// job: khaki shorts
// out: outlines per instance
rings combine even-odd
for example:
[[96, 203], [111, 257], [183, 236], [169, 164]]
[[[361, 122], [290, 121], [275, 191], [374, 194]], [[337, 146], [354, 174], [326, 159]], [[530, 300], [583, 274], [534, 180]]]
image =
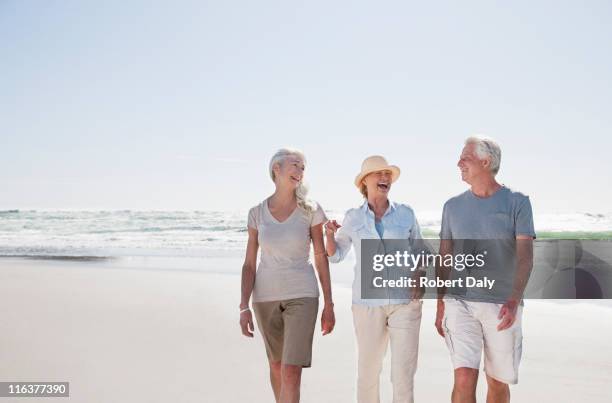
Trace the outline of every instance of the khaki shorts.
[[311, 367], [313, 334], [317, 318], [318, 306], [318, 298], [304, 297], [279, 301], [259, 302], [253, 303], [253, 307], [257, 321], [258, 327], [263, 337], [268, 358], [273, 362], [280, 361], [284, 364]]
[[444, 299], [445, 305], [443, 324], [446, 343], [450, 352], [454, 369], [462, 367], [480, 369], [483, 346], [484, 348], [484, 370], [487, 375], [499, 381], [509, 384], [518, 384], [518, 370], [522, 352], [522, 306], [519, 306], [514, 324], [507, 329], [498, 332], [497, 327], [500, 321], [498, 317], [502, 304], [487, 302], [480, 302], [468, 301], [448, 297]]

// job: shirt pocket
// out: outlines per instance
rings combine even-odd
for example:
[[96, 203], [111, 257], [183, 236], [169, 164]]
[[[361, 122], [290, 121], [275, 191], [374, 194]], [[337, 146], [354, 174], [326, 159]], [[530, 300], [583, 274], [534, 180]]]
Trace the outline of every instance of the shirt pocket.
[[351, 232], [355, 235], [357, 239], [372, 239], [374, 238], [371, 232], [364, 223], [358, 223], [351, 226]]
[[395, 223], [389, 227], [391, 228], [385, 228], [385, 234], [387, 238], [396, 239], [409, 239], [411, 235], [412, 231], [412, 226], [407, 224], [399, 223]]
[[489, 230], [494, 234], [490, 234], [503, 238], [514, 235], [514, 224], [513, 219], [509, 213], [501, 211], [499, 212], [493, 212], [488, 214]]

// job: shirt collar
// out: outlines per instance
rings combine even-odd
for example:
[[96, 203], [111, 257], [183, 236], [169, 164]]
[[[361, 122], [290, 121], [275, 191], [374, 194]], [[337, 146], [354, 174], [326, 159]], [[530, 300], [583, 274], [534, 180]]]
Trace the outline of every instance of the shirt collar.
[[[396, 209], [396, 203], [389, 199], [389, 205], [387, 209], [383, 215], [383, 217], [394, 212]], [[367, 200], [367, 198], [362, 205], [361, 207], [361, 211], [366, 215], [371, 214], [373, 217], [374, 213], [370, 210]]]

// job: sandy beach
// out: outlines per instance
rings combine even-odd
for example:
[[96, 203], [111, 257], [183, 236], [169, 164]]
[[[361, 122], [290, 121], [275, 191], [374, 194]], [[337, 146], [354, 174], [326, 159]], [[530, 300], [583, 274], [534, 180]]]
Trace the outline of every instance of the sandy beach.
[[[97, 402], [273, 402], [268, 380], [264, 347], [258, 332], [253, 340], [242, 337], [238, 325], [239, 278], [236, 268], [242, 263], [236, 258], [193, 261], [191, 266], [179, 271], [168, 261], [144, 258], [136, 262], [117, 259], [96, 262], [3, 258], [0, 262], [0, 303], [3, 308], [0, 333], [0, 381], [70, 381], [70, 398], [48, 398], [44, 401]], [[527, 301], [524, 319], [524, 348], [519, 384], [511, 388], [514, 402], [552, 401], [557, 402], [610, 402], [609, 381], [612, 377], [612, 353], [608, 341], [612, 331], [611, 308], [601, 303]], [[334, 289], [337, 323], [334, 333], [322, 338], [318, 329], [314, 346], [313, 367], [303, 372], [302, 402], [354, 402], [355, 351], [350, 304], [350, 288], [336, 284]], [[425, 300], [421, 333], [419, 364], [416, 380], [416, 400], [420, 402], [449, 402], [452, 373], [446, 346], [433, 327], [435, 303]], [[382, 376], [383, 401], [390, 401], [389, 365], [386, 361]], [[480, 402], [485, 400], [484, 379], [481, 373], [478, 393]], [[4, 399], [0, 401], [29, 401], [35, 398]], [[234, 267], [226, 275], [223, 267]]]

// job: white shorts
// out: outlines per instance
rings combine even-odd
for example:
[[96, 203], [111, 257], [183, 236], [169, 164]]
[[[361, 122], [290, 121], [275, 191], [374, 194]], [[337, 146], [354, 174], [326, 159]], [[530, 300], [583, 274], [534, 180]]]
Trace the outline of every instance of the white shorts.
[[518, 370], [522, 352], [522, 306], [518, 307], [516, 320], [510, 328], [498, 332], [497, 327], [500, 322], [498, 317], [502, 304], [487, 302], [481, 302], [467, 301], [448, 297], [444, 299], [445, 305], [444, 316], [442, 325], [444, 330], [446, 343], [450, 352], [452, 362], [455, 369], [463, 367], [479, 369], [484, 344], [484, 370], [487, 375], [499, 381], [509, 384], [518, 384]]

